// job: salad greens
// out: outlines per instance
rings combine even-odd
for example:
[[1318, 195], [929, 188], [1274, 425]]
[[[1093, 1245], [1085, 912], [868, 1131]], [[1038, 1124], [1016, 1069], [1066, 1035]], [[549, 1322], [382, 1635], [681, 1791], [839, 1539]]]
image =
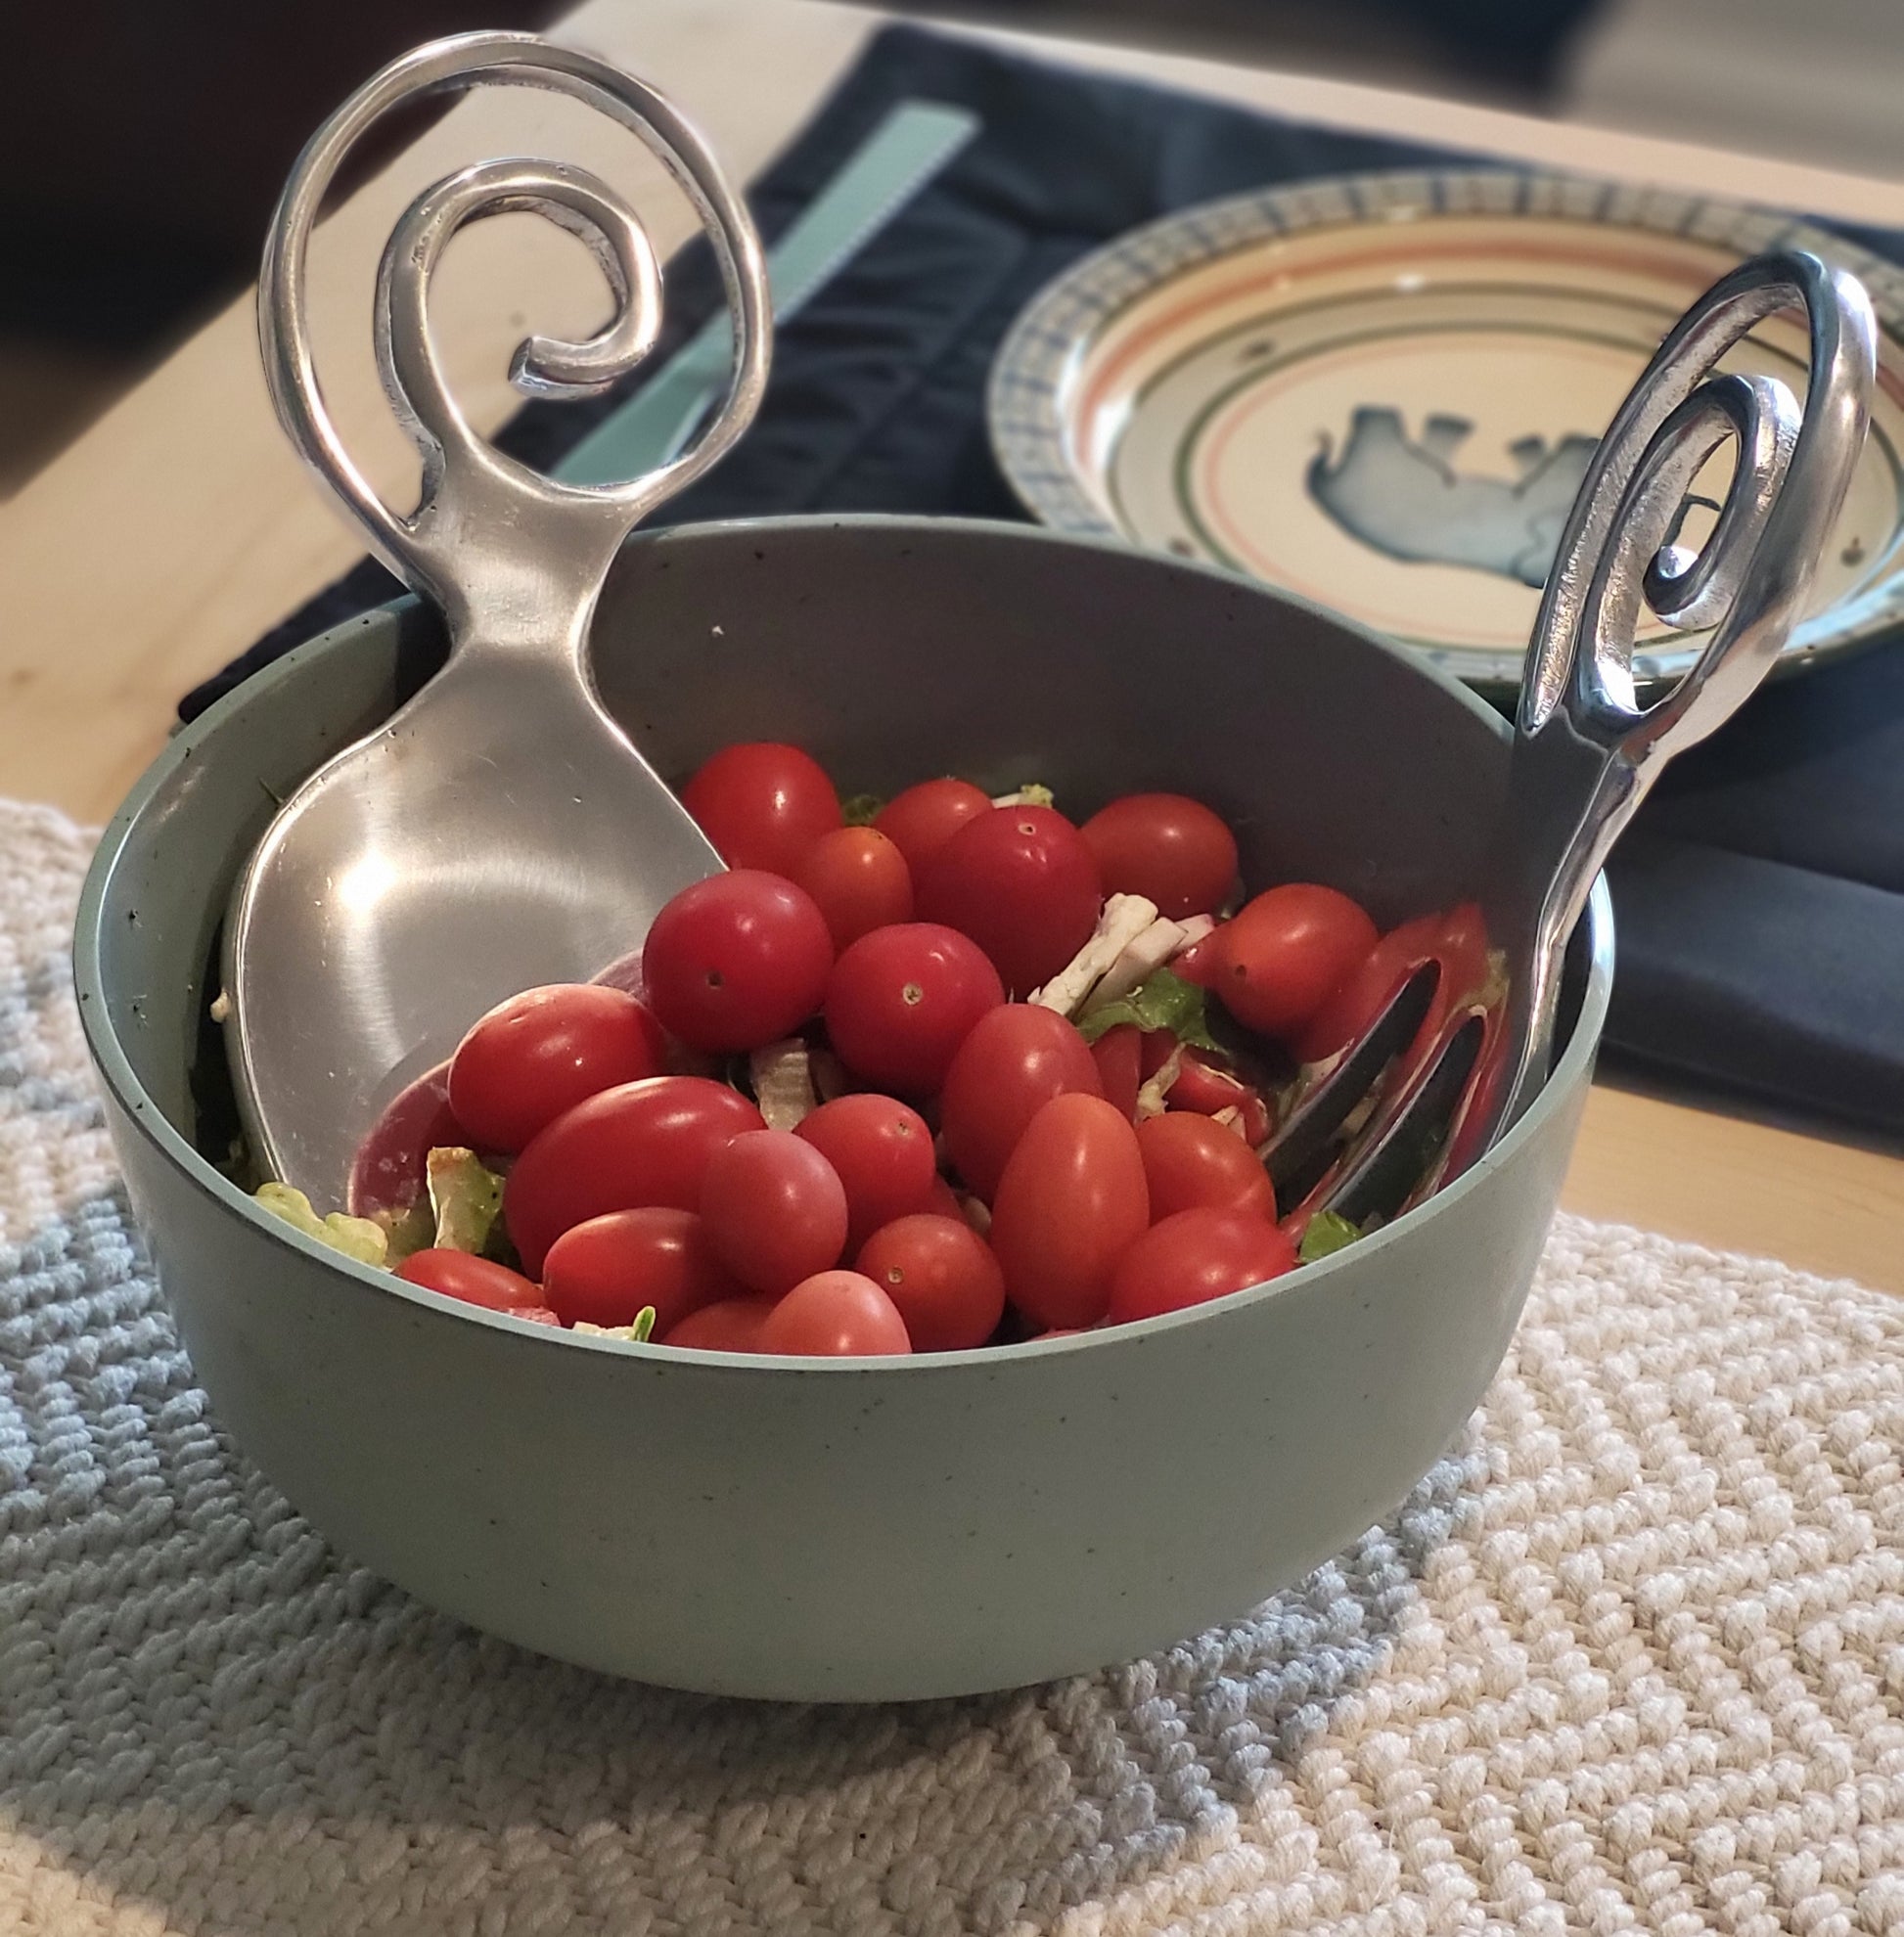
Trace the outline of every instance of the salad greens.
[[388, 1246], [385, 1230], [375, 1222], [333, 1212], [320, 1219], [304, 1193], [280, 1183], [266, 1182], [253, 1194], [260, 1205], [305, 1235], [357, 1261], [379, 1268], [385, 1266]]
[[1113, 1027], [1132, 1023], [1147, 1033], [1167, 1029], [1187, 1046], [1220, 1053], [1220, 1047], [1208, 1029], [1204, 990], [1164, 968], [1155, 970], [1145, 981], [1125, 995], [1078, 1018], [1076, 1025], [1086, 1042], [1095, 1042]]
[[1344, 1248], [1366, 1235], [1354, 1222], [1337, 1212], [1322, 1209], [1311, 1218], [1298, 1248], [1298, 1259], [1304, 1263], [1311, 1263]]
[[429, 1150], [426, 1165], [428, 1199], [433, 1222], [432, 1247], [484, 1254], [502, 1206], [503, 1179], [486, 1168], [472, 1149], [447, 1146]]

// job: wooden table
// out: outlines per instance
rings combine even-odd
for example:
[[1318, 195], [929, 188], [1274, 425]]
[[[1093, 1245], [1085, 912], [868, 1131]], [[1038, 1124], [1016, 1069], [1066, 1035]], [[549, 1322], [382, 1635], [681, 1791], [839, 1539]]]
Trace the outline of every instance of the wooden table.
[[[360, 549], [291, 457], [264, 398], [249, 297], [203, 329], [0, 513], [0, 683], [9, 717], [0, 748], [0, 793], [56, 802], [81, 818], [103, 819], [161, 743], [176, 698], [343, 569]], [[1904, 1159], [1600, 1086], [1594, 1094], [1564, 1199], [1571, 1209], [1904, 1290]], [[981, 33], [1031, 50], [1335, 125], [1872, 221], [1899, 219], [1901, 185], [1274, 71], [1085, 43]], [[700, 120], [733, 176], [750, 179], [784, 147], [880, 22], [877, 13], [810, 0], [596, 0], [566, 20], [559, 36], [607, 55], [666, 88]], [[559, 154], [630, 181], [630, 143], [567, 103], [512, 89], [471, 98], [340, 210], [313, 247], [314, 325], [332, 405], [351, 446], [385, 488], [400, 495], [415, 470], [376, 384], [367, 318], [374, 261], [400, 207], [453, 164], [497, 152]], [[527, 217], [504, 217], [460, 238], [436, 282], [433, 309], [445, 363], [473, 421], [490, 428], [516, 405], [505, 371], [533, 298], [535, 328], [587, 330], [601, 319], [606, 293], [579, 248]], [[691, 234], [691, 215], [654, 168], [632, 187], [664, 255]]]

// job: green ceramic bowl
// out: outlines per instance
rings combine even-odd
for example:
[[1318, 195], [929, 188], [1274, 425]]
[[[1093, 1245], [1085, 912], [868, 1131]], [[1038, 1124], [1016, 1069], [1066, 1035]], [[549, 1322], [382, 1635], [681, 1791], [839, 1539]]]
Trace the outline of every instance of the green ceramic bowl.
[[[384, 717], [441, 652], [433, 620], [410, 604], [342, 625], [260, 675], [176, 739], [107, 831], [85, 891], [76, 939], [77, 991], [128, 1185], [199, 1374], [237, 1442], [338, 1547], [439, 1607], [538, 1651], [684, 1689], [807, 1700], [925, 1697], [1015, 1686], [1121, 1659], [1242, 1613], [1381, 1519], [1454, 1440], [1501, 1359], [1529, 1284], [1572, 1145], [1607, 1002], [1612, 942], [1604, 890], [1595, 899], [1564, 1053], [1537, 1104], [1487, 1159], [1427, 1205], [1328, 1262], [1191, 1312], [1067, 1342], [864, 1364], [728, 1358], [591, 1341], [466, 1307], [340, 1260], [257, 1210], [203, 1154], [229, 1131], [206, 976], [231, 881], [280, 798], [326, 755]], [[1175, 787], [1203, 795], [1239, 829], [1247, 878], [1327, 878], [1391, 921], [1468, 890], [1506, 769], [1502, 722], [1455, 684], [1320, 610], [1217, 571], [1014, 526], [852, 518], [709, 526], [637, 538], [616, 566], [594, 628], [602, 694], [665, 775], [680, 777], [722, 743], [772, 736], [804, 743], [852, 790], [882, 791], [951, 767], [1002, 788], [1038, 778], [1076, 814], [1129, 788]]]

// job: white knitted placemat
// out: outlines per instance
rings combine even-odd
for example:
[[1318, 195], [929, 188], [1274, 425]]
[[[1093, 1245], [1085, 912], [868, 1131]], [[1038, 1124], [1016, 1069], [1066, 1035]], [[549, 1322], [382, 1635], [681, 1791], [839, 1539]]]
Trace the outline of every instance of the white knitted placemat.
[[0, 1930], [29, 1932], [754, 1933], [1348, 1932], [1904, 1932], [1904, 1302], [1621, 1232], [1563, 1219], [1515, 1347], [1459, 1455], [1432, 1471], [1394, 1519], [1249, 1618], [1152, 1659], [1055, 1687], [960, 1703], [856, 1711], [745, 1706], [609, 1682], [500, 1645], [427, 1610], [334, 1554], [218, 1434], [139, 1250], [92, 1096], [68, 987], [67, 935], [87, 839], [52, 814], [0, 805]]

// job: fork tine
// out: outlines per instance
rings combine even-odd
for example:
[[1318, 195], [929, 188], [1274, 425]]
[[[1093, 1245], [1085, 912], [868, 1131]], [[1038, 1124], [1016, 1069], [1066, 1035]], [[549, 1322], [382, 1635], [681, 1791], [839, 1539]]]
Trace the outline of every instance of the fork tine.
[[[1322, 1179], [1331, 1148], [1343, 1124], [1372, 1092], [1386, 1066], [1412, 1040], [1430, 1008], [1441, 974], [1438, 961], [1429, 959], [1411, 970], [1358, 1041], [1345, 1053], [1337, 1066], [1319, 1082], [1291, 1116], [1262, 1154], [1280, 1205], [1301, 1199]], [[1305, 1180], [1303, 1190], [1292, 1187]]]
[[1468, 1093], [1487, 1036], [1488, 1011], [1472, 1004], [1450, 1017], [1431, 1053], [1378, 1116], [1319, 1205], [1364, 1228], [1373, 1219], [1391, 1220], [1429, 1180]]

